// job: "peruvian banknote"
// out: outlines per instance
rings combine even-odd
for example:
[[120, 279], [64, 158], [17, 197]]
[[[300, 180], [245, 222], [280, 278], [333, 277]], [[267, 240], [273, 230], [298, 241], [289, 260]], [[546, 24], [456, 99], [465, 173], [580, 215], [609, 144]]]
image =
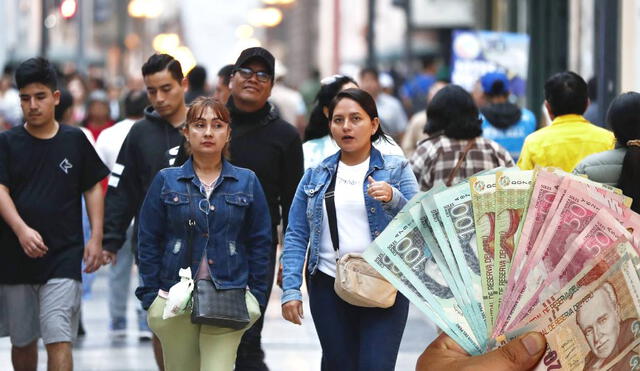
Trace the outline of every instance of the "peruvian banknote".
[[620, 206], [611, 201], [604, 205], [594, 200], [591, 195], [578, 188], [571, 188], [571, 192], [567, 192], [550, 221], [544, 234], [539, 236], [535, 246], [540, 246], [528, 260], [522, 274], [522, 278], [512, 294], [517, 296], [517, 302], [514, 306], [513, 315], [507, 322], [512, 322], [523, 310], [533, 295], [557, 265], [565, 253], [569, 243], [590, 223], [600, 209], [607, 208], [615, 214], [620, 214]]
[[470, 354], [480, 354], [484, 352], [467, 333], [463, 328], [462, 324], [453, 322], [449, 319], [443, 310], [436, 305], [433, 305], [433, 300], [428, 300], [420, 294], [404, 276], [398, 268], [392, 263], [391, 259], [374, 244], [372, 244], [364, 251], [363, 256], [366, 261], [370, 264], [408, 299], [412, 303], [427, 316], [441, 329], [451, 337], [466, 351]]
[[425, 193], [414, 199], [403, 208], [403, 212], [396, 215], [381, 234], [377, 237], [373, 243], [381, 252], [385, 254], [403, 275], [424, 298], [434, 307], [438, 307], [455, 323], [459, 323], [464, 335], [474, 339], [479, 346], [484, 347], [486, 342], [486, 333], [472, 327], [466, 322], [464, 310], [459, 306], [453, 290], [449, 287], [449, 282], [438, 266], [424, 237], [410, 212], [413, 206], [422, 207], [417, 203], [429, 194]]
[[[433, 195], [447, 188], [439, 187], [437, 191], [429, 194], [428, 196], [422, 199], [421, 204], [431, 228], [431, 232], [437, 243], [433, 247], [434, 255], [441, 266], [443, 271], [448, 271], [453, 279], [452, 286], [456, 286], [459, 294], [456, 298], [459, 304], [463, 309], [468, 320], [472, 326], [477, 331], [486, 330], [486, 325], [483, 320], [484, 326], [477, 326], [481, 319], [474, 308], [472, 299], [461, 274], [460, 267], [454, 256], [448, 239], [446, 235], [440, 214], [435, 202]], [[487, 332], [482, 338], [487, 339]], [[444, 262], [441, 261], [444, 257]]]
[[581, 279], [572, 287], [567, 287], [563, 292], [564, 297], [570, 299], [557, 302], [553, 308], [518, 330], [505, 336], [502, 341], [513, 338], [520, 333], [531, 331], [540, 331], [545, 335], [548, 344], [544, 357], [535, 370], [587, 370], [595, 369], [602, 370], [615, 369], [634, 370], [640, 365], [639, 345], [640, 337], [640, 281], [630, 256], [634, 251], [627, 243], [626, 253], [606, 270], [597, 267], [582, 275]]
[[[510, 270], [506, 292], [508, 293], [512, 292], [527, 259], [531, 252], [532, 248], [558, 192], [562, 177], [544, 169], [537, 169], [535, 184], [531, 193], [528, 209], [518, 243], [514, 259], [512, 261], [512, 269]], [[510, 298], [507, 297], [500, 308], [496, 327], [500, 325], [501, 320], [504, 316], [507, 308], [510, 308]]]
[[607, 209], [601, 209], [584, 229], [569, 245], [566, 252], [553, 270], [549, 274], [541, 286], [537, 288], [522, 311], [514, 318], [513, 322], [518, 323], [530, 313], [534, 311], [536, 305], [559, 291], [580, 273], [588, 263], [597, 259], [621, 239], [628, 240], [631, 236], [613, 216]]
[[494, 271], [496, 275], [494, 303], [494, 308], [499, 308], [507, 285], [509, 273], [520, 233], [523, 227], [525, 211], [528, 207], [534, 171], [518, 171], [504, 172], [496, 173], [496, 222], [495, 231], [496, 239], [495, 250]]
[[477, 325], [482, 328], [484, 333], [487, 333], [486, 318], [483, 307], [481, 278], [480, 273], [480, 265], [478, 260], [471, 193], [468, 181], [454, 186], [433, 196], [452, 252], [459, 269], [462, 279], [465, 284], [478, 321]]
[[496, 205], [496, 174], [476, 176], [469, 179], [469, 183], [471, 191], [473, 211], [476, 233], [476, 242], [482, 288], [484, 309], [486, 317], [486, 321], [488, 329], [492, 329], [497, 315], [497, 307], [494, 308], [495, 284], [494, 270], [495, 240], [495, 231], [496, 219], [495, 215]]

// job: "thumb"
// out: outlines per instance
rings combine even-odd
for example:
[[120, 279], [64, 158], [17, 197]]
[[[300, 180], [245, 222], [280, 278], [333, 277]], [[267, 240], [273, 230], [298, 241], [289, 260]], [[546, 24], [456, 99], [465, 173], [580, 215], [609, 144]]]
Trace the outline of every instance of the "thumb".
[[511, 370], [528, 370], [533, 368], [541, 358], [545, 352], [546, 346], [546, 339], [542, 334], [535, 332], [531, 332], [510, 342], [504, 346], [479, 357], [475, 357], [471, 358], [476, 366], [483, 365], [490, 366], [486, 369], [502, 370], [506, 371]]
[[367, 179], [370, 184], [375, 183], [375, 181], [372, 177], [371, 174]]

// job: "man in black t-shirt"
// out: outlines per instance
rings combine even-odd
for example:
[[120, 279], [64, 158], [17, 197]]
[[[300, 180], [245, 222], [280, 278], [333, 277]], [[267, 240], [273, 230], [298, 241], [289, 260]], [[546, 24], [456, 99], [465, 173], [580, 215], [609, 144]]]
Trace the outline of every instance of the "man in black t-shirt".
[[[11, 336], [13, 368], [35, 370], [37, 366], [37, 339], [41, 335], [47, 351], [49, 369], [72, 370], [71, 344], [77, 332], [81, 293], [81, 259], [86, 263], [85, 272], [94, 272], [107, 260], [111, 260], [114, 256], [102, 253], [103, 197], [100, 181], [110, 173], [80, 129], [58, 124], [54, 118], [54, 109], [59, 101], [60, 93], [58, 89], [55, 69], [45, 58], [32, 58], [22, 63], [15, 72], [22, 108], [26, 123], [0, 135], [0, 215], [6, 224], [0, 234], [0, 293], [1, 301], [0, 336]], [[91, 239], [83, 246], [81, 199], [84, 194], [91, 224]]]

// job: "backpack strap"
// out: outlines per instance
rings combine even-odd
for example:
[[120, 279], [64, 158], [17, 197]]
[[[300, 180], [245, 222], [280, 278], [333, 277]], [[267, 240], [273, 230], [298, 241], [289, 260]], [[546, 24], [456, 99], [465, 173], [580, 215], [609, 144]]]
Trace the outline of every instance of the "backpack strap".
[[445, 182], [446, 187], [450, 187], [453, 180], [455, 176], [458, 172], [464, 161], [468, 153], [475, 145], [475, 138], [472, 138], [464, 149], [462, 154], [455, 166], [450, 173]]

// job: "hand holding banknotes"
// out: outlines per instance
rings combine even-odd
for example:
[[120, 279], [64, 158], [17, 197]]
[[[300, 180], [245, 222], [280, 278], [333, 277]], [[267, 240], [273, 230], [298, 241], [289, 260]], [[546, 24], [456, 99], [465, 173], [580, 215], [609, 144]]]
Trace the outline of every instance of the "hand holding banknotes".
[[302, 319], [304, 318], [302, 301], [298, 300], [292, 300], [282, 305], [282, 314], [283, 318], [290, 322], [294, 324], [302, 325]]
[[538, 332], [531, 332], [512, 341], [500, 348], [479, 356], [469, 356], [454, 340], [444, 333], [442, 334], [428, 346], [419, 358], [416, 367], [416, 371], [431, 370], [437, 371], [462, 370], [486, 371], [528, 370], [534, 368], [543, 355], [546, 345], [546, 338]]
[[385, 203], [391, 201], [393, 194], [393, 190], [391, 186], [387, 182], [383, 181], [375, 181], [370, 175], [367, 180], [368, 180], [367, 193], [373, 198], [377, 200]]

